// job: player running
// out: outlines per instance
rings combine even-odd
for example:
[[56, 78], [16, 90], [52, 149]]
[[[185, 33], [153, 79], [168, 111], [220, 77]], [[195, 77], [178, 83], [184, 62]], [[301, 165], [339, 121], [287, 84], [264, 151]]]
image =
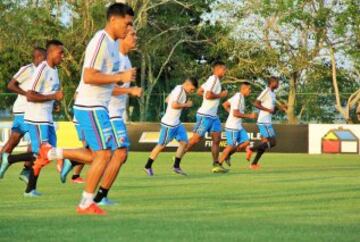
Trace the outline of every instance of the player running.
[[86, 143], [95, 154], [87, 175], [85, 188], [79, 205], [76, 211], [80, 214], [93, 214], [104, 215], [106, 212], [99, 208], [94, 201], [94, 193], [101, 179], [102, 179], [102, 187], [109, 188], [115, 179], [119, 168], [119, 163], [121, 164], [126, 160], [127, 154], [127, 149], [119, 145], [120, 141], [115, 139], [115, 135], [112, 128], [108, 111], [108, 107], [114, 87], [115, 83], [133, 81], [136, 76], [136, 70], [134, 69], [120, 73], [119, 70], [120, 66], [118, 44], [116, 40], [125, 38], [128, 31], [129, 26], [132, 26], [134, 13], [131, 7], [125, 4], [119, 3], [115, 3], [110, 6], [107, 11], [107, 22], [104, 29], [96, 33], [86, 48], [82, 77], [83, 84], [79, 90], [74, 107], [75, 116], [84, 134]]
[[152, 167], [154, 161], [165, 147], [169, 143], [175, 138], [179, 143], [178, 149], [177, 149], [173, 167], [173, 171], [178, 174], [187, 175], [180, 167], [181, 158], [184, 153], [185, 148], [188, 142], [187, 132], [184, 126], [180, 120], [181, 113], [183, 108], [190, 108], [193, 104], [191, 100], [187, 100], [187, 95], [191, 94], [197, 89], [198, 85], [198, 81], [194, 78], [187, 78], [182, 85], [177, 85], [172, 91], [166, 99], [167, 105], [166, 113], [161, 120], [161, 125], [160, 136], [158, 144], [155, 146], [150, 155], [144, 169], [148, 176], [153, 176], [154, 174]]
[[212, 148], [213, 166], [217, 166], [218, 164], [221, 136], [221, 131], [222, 129], [220, 120], [217, 114], [220, 99], [225, 97], [229, 94], [226, 90], [222, 91], [221, 84], [220, 80], [224, 77], [227, 70], [225, 63], [220, 61], [216, 61], [213, 65], [213, 75], [209, 77], [207, 81], [200, 87], [197, 94], [203, 97], [203, 101], [201, 106], [198, 110], [196, 117], [196, 123], [194, 128], [192, 137], [191, 137], [187, 146], [184, 152], [188, 152], [194, 145], [200, 142], [207, 132], [211, 133], [212, 141]]
[[56, 137], [56, 133], [53, 121], [52, 113], [54, 108], [55, 101], [60, 101], [63, 97], [63, 93], [60, 89], [60, 84], [57, 67], [62, 62], [64, 55], [64, 46], [59, 40], [52, 40], [48, 42], [46, 47], [47, 53], [46, 61], [43, 61], [37, 68], [32, 79], [32, 88], [26, 94], [28, 105], [25, 114], [24, 119], [27, 125], [31, 140], [32, 151], [37, 158], [34, 163], [33, 168], [30, 173], [28, 185], [24, 194], [26, 196], [36, 196], [40, 195], [36, 190], [36, 183], [42, 167], [49, 163], [49, 160], [43, 158], [44, 156], [40, 154], [40, 147], [48, 145], [55, 146], [57, 142]]
[[13, 106], [13, 112], [14, 118], [10, 136], [7, 142], [2, 148], [1, 152], [2, 156], [2, 161], [0, 169], [0, 179], [3, 178], [6, 171], [10, 165], [21, 161], [21, 162], [25, 161], [24, 168], [20, 174], [19, 179], [23, 180], [26, 183], [28, 183], [28, 178], [32, 165], [32, 161], [34, 161], [32, 152], [25, 153], [20, 155], [10, 155], [14, 149], [19, 143], [20, 141], [28, 131], [26, 125], [24, 121], [24, 115], [25, 111], [28, 107], [28, 103], [26, 97], [26, 93], [31, 87], [31, 79], [34, 73], [36, 68], [41, 62], [45, 60], [46, 56], [46, 50], [42, 48], [37, 47], [33, 49], [32, 58], [32, 63], [28, 65], [21, 67], [19, 71], [14, 75], [12, 79], [8, 84], [8, 89], [14, 93], [18, 93], [17, 98]]
[[[257, 118], [255, 113], [246, 114], [245, 111], [246, 106], [245, 103], [245, 97], [249, 96], [251, 92], [251, 86], [249, 82], [243, 82], [240, 86], [240, 90], [233, 96], [223, 104], [224, 109], [229, 113], [225, 126], [227, 145], [223, 151], [221, 156], [219, 160], [219, 165], [213, 168], [213, 173], [223, 173], [229, 171], [223, 167], [224, 161], [228, 160], [233, 153], [247, 148], [250, 144], [249, 137], [247, 131], [243, 128], [242, 123], [242, 118], [253, 119]], [[230, 162], [228, 165], [230, 166]]]
[[[260, 110], [258, 117], [257, 124], [259, 131], [261, 135], [261, 142], [257, 145], [251, 148], [247, 149], [247, 161], [251, 159], [252, 152], [257, 151], [256, 155], [250, 166], [250, 169], [258, 169], [261, 167], [258, 163], [261, 157], [266, 151], [272, 149], [276, 144], [276, 135], [272, 125], [272, 116], [276, 111], [276, 95], [274, 91], [278, 88], [279, 84], [279, 79], [275, 77], [271, 77], [268, 81], [268, 87], [260, 94], [255, 103], [255, 107]], [[280, 110], [285, 111], [286, 109], [286, 105], [280, 105]]]

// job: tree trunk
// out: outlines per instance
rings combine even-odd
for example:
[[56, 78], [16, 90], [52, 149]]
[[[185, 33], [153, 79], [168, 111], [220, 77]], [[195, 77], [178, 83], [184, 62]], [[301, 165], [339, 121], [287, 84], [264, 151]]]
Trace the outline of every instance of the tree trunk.
[[286, 112], [289, 125], [290, 124], [298, 124], [298, 119], [295, 114], [295, 109], [296, 91], [296, 85], [297, 75], [296, 72], [290, 80], [289, 85], [289, 90], [287, 106], [287, 110]]
[[[140, 74], [141, 84], [140, 84], [144, 91], [145, 90], [146, 90], [145, 82], [146, 80], [146, 58], [144, 54], [142, 52], [141, 57], [141, 72]], [[146, 120], [145, 103], [145, 91], [144, 94], [138, 99], [139, 101], [139, 105], [140, 113], [139, 117], [142, 122]]]

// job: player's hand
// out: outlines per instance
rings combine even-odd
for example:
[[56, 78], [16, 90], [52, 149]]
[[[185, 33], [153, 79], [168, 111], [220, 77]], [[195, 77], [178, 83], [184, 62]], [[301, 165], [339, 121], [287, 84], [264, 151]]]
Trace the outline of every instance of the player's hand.
[[186, 103], [186, 107], [189, 108], [193, 106], [193, 102], [190, 100], [189, 99]]
[[257, 114], [256, 113], [252, 113], [250, 114], [249, 115], [249, 119], [256, 119], [257, 118]]
[[228, 96], [228, 92], [229, 91], [225, 90], [221, 92], [220, 95], [221, 98], [224, 98]]
[[126, 83], [127, 82], [132, 82], [136, 80], [136, 76], [137, 72], [136, 68], [132, 68], [128, 70], [123, 72], [120, 74], [119, 75], [119, 81]]
[[272, 108], [274, 109], [270, 109], [269, 112], [271, 114], [275, 114], [276, 112], [276, 108]]
[[133, 87], [131, 90], [131, 96], [137, 97], [141, 97], [143, 92], [143, 89], [139, 87]]
[[54, 97], [54, 98], [56, 101], [60, 101], [64, 98], [64, 94], [62, 90], [55, 92]]

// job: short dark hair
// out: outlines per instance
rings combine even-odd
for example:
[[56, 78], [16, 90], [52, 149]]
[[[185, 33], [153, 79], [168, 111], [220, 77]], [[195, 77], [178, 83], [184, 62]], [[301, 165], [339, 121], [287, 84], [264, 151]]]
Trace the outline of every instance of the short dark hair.
[[241, 82], [241, 85], [247, 85], [247, 86], [251, 85], [250, 81], [246, 80], [245, 80]]
[[46, 46], [47, 51], [51, 46], [62, 46], [64, 45], [61, 41], [54, 39], [52, 40], [47, 41]]
[[271, 76], [268, 80], [268, 84], [271, 84], [273, 82], [279, 82], [279, 78], [274, 76]]
[[191, 82], [192, 85], [196, 88], [198, 88], [198, 79], [195, 77], [188, 77], [186, 80], [190, 82]]
[[38, 51], [44, 53], [46, 53], [46, 49], [45, 49], [41, 47], [35, 47], [34, 46], [33, 51]]
[[107, 10], [107, 20], [108, 20], [113, 16], [117, 16], [124, 17], [127, 15], [132, 16], [136, 15], [135, 14], [133, 10], [129, 5], [122, 3], [115, 3], [111, 5], [110, 5]]
[[224, 62], [220, 60], [217, 60], [212, 63], [212, 67], [214, 68], [218, 66], [226, 66], [225, 62]]

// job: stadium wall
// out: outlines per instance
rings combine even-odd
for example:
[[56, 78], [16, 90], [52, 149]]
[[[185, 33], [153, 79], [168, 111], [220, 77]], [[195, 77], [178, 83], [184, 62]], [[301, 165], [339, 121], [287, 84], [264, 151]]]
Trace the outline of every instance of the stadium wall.
[[[292, 153], [308, 153], [309, 142], [308, 135], [309, 134], [308, 125], [274, 125], [277, 136], [277, 145], [271, 152]], [[131, 144], [131, 151], [150, 151], [158, 141], [160, 124], [156, 123], [130, 123], [127, 125]], [[77, 137], [76, 131], [72, 122], [57, 122], [56, 125], [58, 141], [58, 146], [61, 147], [70, 148], [81, 147], [81, 143]], [[9, 136], [11, 129], [11, 122], [0, 122], [0, 147], [4, 145]], [[255, 124], [244, 124], [245, 129], [248, 131], [251, 141], [255, 143], [260, 141], [260, 135]], [[204, 140], [194, 147], [193, 151], [210, 151], [212, 142], [211, 138], [208, 134]], [[22, 151], [26, 150], [29, 143], [29, 139], [26, 135], [15, 151]], [[168, 151], [172, 151], [176, 149], [177, 143], [174, 141], [168, 145]], [[194, 124], [188, 123], [184, 125], [188, 131], [189, 137]], [[226, 144], [225, 135], [223, 131], [221, 145], [223, 148]]]

